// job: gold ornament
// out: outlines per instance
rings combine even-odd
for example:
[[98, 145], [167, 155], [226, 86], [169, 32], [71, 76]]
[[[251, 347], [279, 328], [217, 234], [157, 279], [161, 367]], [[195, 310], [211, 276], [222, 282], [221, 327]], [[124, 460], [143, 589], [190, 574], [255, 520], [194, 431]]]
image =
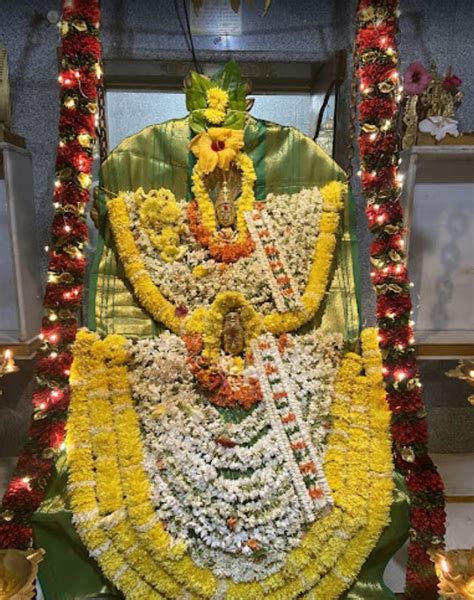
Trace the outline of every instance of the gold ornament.
[[403, 122], [405, 126], [405, 130], [402, 141], [402, 147], [405, 149], [415, 145], [417, 136], [418, 124], [418, 112], [417, 114], [418, 95], [414, 95], [407, 98], [403, 114]]
[[447, 551], [437, 549], [429, 551], [430, 556], [435, 565], [436, 573], [439, 579], [438, 588], [443, 597], [455, 600], [474, 600], [474, 548], [469, 549], [459, 549]]
[[0, 550], [0, 600], [12, 599], [19, 600], [31, 600], [34, 596], [34, 584], [38, 569], [38, 564], [43, 558], [45, 551], [41, 549], [24, 551], [10, 549], [6, 550]]
[[239, 311], [229, 311], [224, 317], [222, 328], [222, 346], [225, 352], [233, 356], [238, 356], [243, 352], [245, 345], [245, 333], [241, 317]]
[[[455, 368], [450, 370], [445, 373], [448, 377], [455, 378], [465, 381], [472, 387], [474, 387], [474, 359], [462, 359]], [[471, 394], [468, 398], [469, 403], [474, 406], [474, 394]]]

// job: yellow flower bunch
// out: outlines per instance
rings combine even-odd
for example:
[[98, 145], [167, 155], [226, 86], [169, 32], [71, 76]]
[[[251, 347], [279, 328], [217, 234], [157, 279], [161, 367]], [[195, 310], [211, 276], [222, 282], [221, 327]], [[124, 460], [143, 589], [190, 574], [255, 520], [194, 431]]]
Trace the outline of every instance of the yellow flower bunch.
[[[213, 359], [217, 358], [220, 354], [224, 316], [231, 311], [238, 311], [244, 328], [246, 349], [250, 349], [251, 341], [262, 332], [262, 318], [240, 292], [220, 292], [209, 308], [201, 308], [194, 310], [184, 323], [184, 330], [188, 333], [202, 333], [204, 346], [203, 354], [206, 358]], [[239, 366], [238, 360], [235, 366]]]
[[[74, 358], [71, 375], [72, 392], [67, 442], [69, 470], [69, 488], [75, 524], [83, 541], [106, 575], [129, 599], [183, 598], [183, 592], [193, 598], [212, 598], [218, 587], [218, 581], [210, 571], [196, 566], [183, 545], [174, 542], [156, 517], [150, 501], [151, 484], [143, 466], [143, 449], [138, 418], [134, 410], [127, 377], [125, 338], [113, 335], [102, 341], [94, 334], [80, 330], [73, 350]], [[334, 501], [333, 509], [310, 526], [299, 547], [289, 553], [285, 566], [278, 572], [259, 582], [241, 583], [226, 580], [224, 599], [228, 600], [261, 599], [292, 600], [308, 592], [312, 597], [334, 600], [352, 583], [388, 521], [393, 489], [389, 424], [390, 416], [381, 379], [381, 359], [374, 328], [362, 332], [362, 356], [350, 352], [343, 358], [336, 380], [336, 394], [332, 408], [333, 422], [325, 458], [325, 471]]]
[[[247, 236], [247, 228], [244, 215], [245, 212], [253, 210], [255, 201], [254, 186], [256, 179], [256, 175], [252, 159], [244, 153], [239, 152], [235, 157], [233, 161], [242, 173], [242, 188], [240, 196], [236, 202], [237, 212], [237, 229], [239, 241], [244, 241]], [[193, 168], [192, 179], [192, 190], [198, 206], [202, 223], [207, 229], [213, 233], [217, 231], [217, 223], [214, 206], [204, 182], [204, 177], [205, 173], [198, 162]]]
[[146, 194], [141, 187], [134, 194], [135, 201], [139, 207], [139, 215], [140, 223], [155, 248], [160, 251], [160, 258], [166, 262], [173, 262], [181, 258], [186, 250], [185, 246], [179, 244], [185, 229], [183, 224], [181, 211], [172, 192], [164, 187], [157, 190], [151, 190]]
[[[304, 310], [260, 315], [263, 320], [262, 331], [280, 334], [296, 330], [310, 320], [317, 312], [325, 295], [336, 245], [340, 217], [337, 211], [343, 206], [343, 199], [348, 186], [340, 182], [332, 182], [320, 190], [323, 196], [323, 210], [320, 221], [320, 231], [317, 237], [307, 286], [302, 296]], [[176, 333], [180, 332], [182, 319], [176, 315], [175, 306], [163, 296], [146, 271], [138, 248], [131, 232], [131, 223], [124, 197], [121, 195], [107, 202], [108, 214], [118, 253], [123, 264], [125, 273], [142, 305], [157, 320], [163, 323], [167, 328]], [[238, 163], [243, 173], [242, 193], [239, 202], [237, 223], [240, 234], [245, 226], [243, 212], [252, 209], [254, 200], [252, 179], [255, 175], [251, 159], [241, 152], [238, 157]], [[196, 166], [193, 175], [193, 187], [200, 207], [203, 223], [210, 227], [216, 222], [212, 203], [205, 190], [201, 172]], [[203, 270], [198, 270], [198, 276], [204, 275]], [[192, 313], [201, 314], [199, 308]]]
[[217, 125], [223, 122], [225, 118], [228, 105], [229, 105], [229, 96], [227, 92], [218, 87], [212, 87], [207, 92], [206, 98], [208, 108], [204, 110], [204, 118], [211, 123]]

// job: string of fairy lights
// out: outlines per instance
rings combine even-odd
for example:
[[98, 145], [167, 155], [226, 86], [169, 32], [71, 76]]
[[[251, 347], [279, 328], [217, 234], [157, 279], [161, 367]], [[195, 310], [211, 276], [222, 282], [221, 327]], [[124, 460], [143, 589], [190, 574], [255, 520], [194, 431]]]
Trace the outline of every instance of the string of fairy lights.
[[32, 530], [31, 524], [33, 513], [41, 504], [57, 457], [64, 448], [64, 436], [69, 398], [69, 379], [72, 355], [70, 350], [78, 328], [78, 316], [83, 294], [83, 283], [86, 266], [84, 251], [89, 236], [85, 216], [85, 206], [89, 199], [92, 180], [93, 151], [97, 124], [97, 89], [101, 81], [99, 26], [100, 13], [98, 0], [63, 0], [60, 26], [62, 45], [61, 69], [58, 79], [60, 94], [59, 141], [57, 150], [53, 200], [54, 213], [51, 234], [51, 244], [45, 248], [48, 255], [48, 275], [44, 299], [45, 315], [42, 322], [40, 337], [42, 341], [36, 364], [36, 384], [32, 399], [33, 407], [33, 419], [28, 434], [28, 440], [19, 458], [16, 469], [3, 498], [0, 510], [0, 548], [25, 548], [31, 544]]
[[437, 579], [428, 552], [431, 548], [442, 545], [445, 527], [443, 484], [427, 452], [427, 423], [415, 353], [414, 323], [405, 249], [403, 215], [400, 200], [403, 178], [399, 171], [400, 160], [398, 149], [398, 113], [403, 91], [398, 65], [397, 31], [400, 13], [397, 0], [359, 0], [357, 12], [355, 66], [359, 82], [359, 142], [361, 165], [360, 176], [369, 228], [373, 234], [371, 249], [371, 276], [376, 295], [376, 314], [379, 328], [378, 336], [383, 358], [383, 372], [388, 401], [392, 412], [392, 434], [395, 463], [399, 471], [404, 475], [410, 498], [410, 538], [406, 579], [405, 599], [420, 600], [437, 597]]

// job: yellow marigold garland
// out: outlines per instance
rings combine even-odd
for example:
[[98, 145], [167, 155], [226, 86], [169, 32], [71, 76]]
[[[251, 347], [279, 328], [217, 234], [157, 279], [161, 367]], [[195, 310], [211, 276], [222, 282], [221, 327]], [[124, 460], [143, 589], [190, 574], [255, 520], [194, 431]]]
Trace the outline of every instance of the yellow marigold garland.
[[[334, 181], [321, 188], [323, 199], [323, 210], [320, 221], [320, 231], [316, 241], [311, 268], [306, 289], [301, 298], [305, 309], [301, 311], [291, 311], [283, 313], [274, 313], [263, 316], [263, 330], [278, 334], [296, 330], [311, 319], [318, 310], [325, 295], [337, 240], [337, 232], [340, 220], [339, 213], [343, 206], [347, 185], [341, 182]], [[176, 333], [180, 333], [184, 318], [176, 316], [175, 306], [163, 296], [147, 272], [131, 231], [131, 224], [123, 194], [108, 201], [108, 214], [117, 249], [124, 267], [125, 273], [132, 285], [136, 295], [144, 308], [157, 320], [163, 323], [167, 328]], [[204, 204], [203, 216], [209, 212]], [[207, 216], [215, 221], [214, 212]], [[242, 210], [240, 218], [244, 219]]]
[[146, 270], [132, 233], [130, 220], [126, 204], [122, 195], [110, 200], [107, 205], [109, 217], [117, 249], [127, 277], [131, 283], [137, 297], [142, 305], [153, 317], [175, 333], [180, 333], [181, 320], [176, 314], [174, 305], [165, 298], [151, 279]]
[[[127, 381], [125, 338], [111, 335], [101, 342], [95, 334], [83, 331], [78, 334], [71, 376], [73, 387], [67, 440], [71, 501], [77, 527], [89, 550], [96, 557], [106, 576], [130, 598], [181, 598], [184, 590], [190, 592], [189, 597], [210, 598], [216, 591], [217, 581], [210, 571], [196, 566], [180, 544], [174, 546], [169, 535], [155, 519], [150, 500], [150, 483], [142, 465], [143, 455], [139, 425]], [[300, 594], [330, 600], [338, 597], [354, 579], [388, 521], [393, 489], [390, 439], [388, 431], [390, 417], [381, 381], [381, 360], [374, 328], [362, 333], [362, 357], [352, 352], [344, 356], [336, 381], [336, 396], [332, 406], [333, 426], [325, 459], [325, 470], [335, 501], [333, 510], [310, 526], [299, 547], [289, 553], [287, 563], [279, 572], [260, 582], [237, 584], [227, 580], [226, 600], [270, 598], [289, 600]], [[125, 510], [126, 520], [113, 522], [121, 510]]]

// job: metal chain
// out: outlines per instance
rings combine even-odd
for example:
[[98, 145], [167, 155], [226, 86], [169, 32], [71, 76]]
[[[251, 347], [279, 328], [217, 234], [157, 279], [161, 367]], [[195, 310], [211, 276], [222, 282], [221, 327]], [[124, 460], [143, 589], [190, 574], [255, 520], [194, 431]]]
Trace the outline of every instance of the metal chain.
[[[358, 56], [357, 51], [357, 37], [355, 32], [352, 51], [352, 72], [350, 94], [350, 102], [348, 147], [347, 158], [348, 163], [346, 170], [349, 184], [351, 182], [353, 175], [353, 166], [355, 155], [355, 151], [354, 147], [357, 118], [357, 99], [358, 97], [357, 82]], [[357, 6], [356, 8], [356, 20], [357, 18]]]
[[100, 163], [102, 164], [106, 159], [108, 155], [108, 145], [105, 112], [105, 91], [103, 83], [98, 87], [97, 94], [97, 114], [98, 118], [97, 129], [97, 136], [99, 151]]

